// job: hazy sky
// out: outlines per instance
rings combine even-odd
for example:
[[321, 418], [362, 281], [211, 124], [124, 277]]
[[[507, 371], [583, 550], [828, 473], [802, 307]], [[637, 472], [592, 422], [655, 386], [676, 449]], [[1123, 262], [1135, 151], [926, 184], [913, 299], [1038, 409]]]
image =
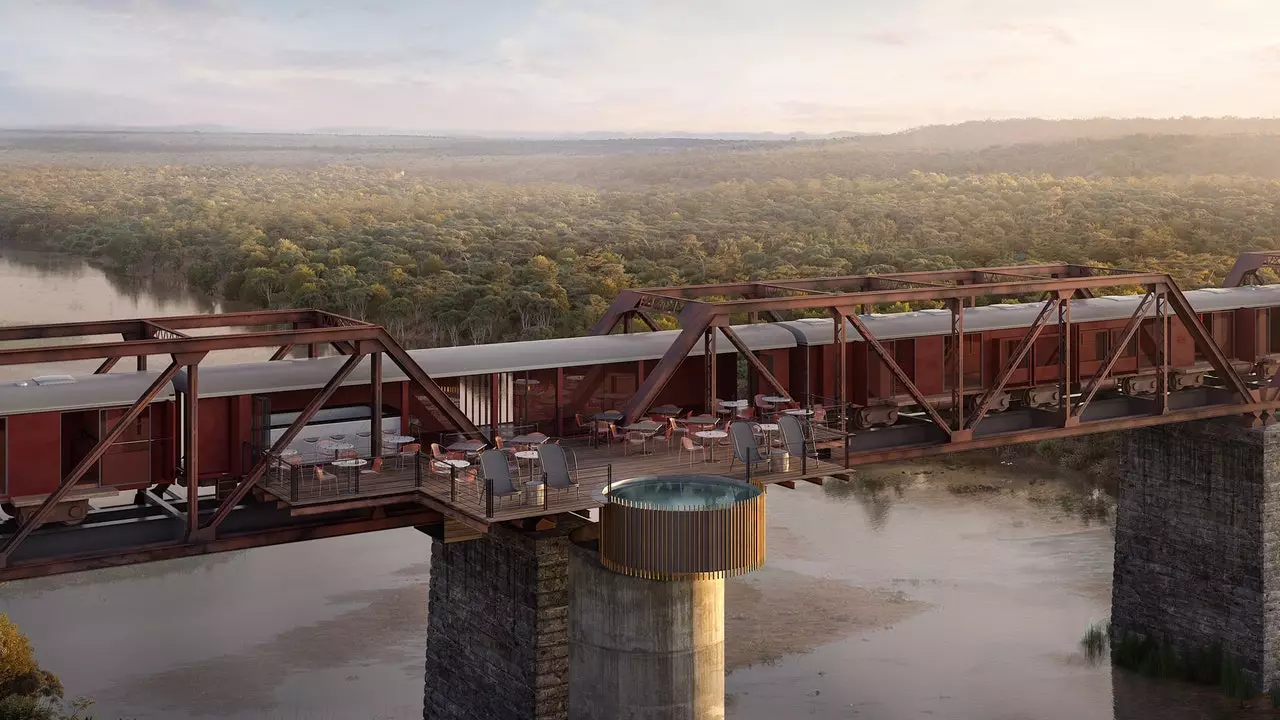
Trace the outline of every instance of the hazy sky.
[[895, 130], [914, 125], [1009, 117], [1280, 115], [1280, 0], [576, 0], [0, 0], [0, 127], [51, 124], [222, 124], [264, 131], [340, 126], [483, 131], [684, 130], [780, 131]]

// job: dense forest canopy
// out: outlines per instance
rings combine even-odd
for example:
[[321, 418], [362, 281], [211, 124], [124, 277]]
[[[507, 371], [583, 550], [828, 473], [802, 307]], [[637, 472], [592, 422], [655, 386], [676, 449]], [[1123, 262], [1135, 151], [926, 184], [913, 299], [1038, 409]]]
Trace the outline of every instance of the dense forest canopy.
[[[1217, 284], [1239, 251], [1276, 248], [1280, 233], [1280, 138], [1275, 121], [1080, 121], [1056, 126], [1039, 121], [954, 126], [956, 150], [876, 149], [900, 136], [780, 143], [673, 140], [555, 142], [177, 134], [8, 133], [0, 137], [0, 243], [61, 250], [93, 258], [130, 274], [184, 282], [211, 293], [265, 307], [317, 306], [379, 321], [416, 344], [452, 344], [573, 334], [585, 331], [621, 287], [1059, 261], [1169, 270], [1186, 288]], [[1195, 125], [1202, 133], [1105, 137], [1129, 123], [1160, 123], [1175, 133]], [[1055, 138], [1055, 143], [978, 146], [1004, 131]], [[945, 129], [926, 129], [933, 145], [944, 145]], [[1073, 132], [1093, 139], [1059, 139]]]

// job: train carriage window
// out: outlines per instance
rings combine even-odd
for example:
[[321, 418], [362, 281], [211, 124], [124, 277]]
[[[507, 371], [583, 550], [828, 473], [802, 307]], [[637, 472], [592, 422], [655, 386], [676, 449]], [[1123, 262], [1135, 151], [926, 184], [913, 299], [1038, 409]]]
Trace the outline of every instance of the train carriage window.
[[[982, 381], [982, 366], [983, 360], [981, 335], [977, 333], [965, 334], [964, 349], [964, 385], [971, 389], [979, 386]], [[944, 338], [944, 349], [945, 365], [944, 388], [949, 389], [954, 387], [955, 368], [957, 359], [952, 338], [949, 336]]]
[[[1013, 358], [1017, 351], [1022, 340], [1020, 339], [1007, 339], [1001, 341], [1001, 355], [1000, 359], [1002, 368]], [[1022, 370], [1029, 370], [1031, 359], [1030, 353], [1026, 353], [1023, 357], [1017, 369]]]
[[1092, 361], [1104, 362], [1109, 355], [1111, 344], [1110, 340], [1111, 334], [1106, 331], [1094, 332], [1093, 354]]
[[[1138, 338], [1136, 332], [1130, 339], [1123, 349], [1119, 356], [1121, 358], [1137, 357]], [[1109, 350], [1115, 348], [1121, 341], [1124, 331], [1123, 329], [1111, 330], [1110, 339], [1108, 346]]]

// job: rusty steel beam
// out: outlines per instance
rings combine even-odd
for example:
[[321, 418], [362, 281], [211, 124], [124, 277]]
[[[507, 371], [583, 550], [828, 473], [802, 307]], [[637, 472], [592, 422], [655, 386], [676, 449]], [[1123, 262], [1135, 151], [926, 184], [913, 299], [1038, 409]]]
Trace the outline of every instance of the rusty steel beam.
[[183, 404], [184, 418], [183, 436], [184, 444], [184, 470], [188, 507], [189, 511], [186, 520], [186, 531], [188, 539], [199, 530], [199, 440], [199, 361], [204, 358], [201, 356], [194, 362], [187, 364], [187, 385]]
[[[765, 282], [757, 282], [752, 284], [757, 288], [761, 288], [786, 291], [793, 294], [831, 294], [830, 291], [817, 288], [807, 288], [793, 287], [785, 284]], [[764, 298], [771, 297], [768, 293], [756, 291], [752, 296]]]
[[950, 299], [948, 304], [951, 315], [951, 334], [955, 366], [955, 371], [953, 382], [952, 400], [954, 413], [955, 431], [960, 432], [965, 431], [964, 396], [965, 359], [964, 304], [963, 299]]
[[645, 311], [638, 310], [633, 313], [640, 321], [648, 327], [650, 331], [659, 331], [656, 321]]
[[596, 364], [590, 366], [565, 406], [574, 413], [584, 410], [604, 379], [606, 371], [604, 365]]
[[356, 354], [349, 357], [319, 392], [315, 395], [273, 445], [268, 452], [256, 461], [250, 472], [243, 477], [234, 490], [221, 501], [213, 517], [207, 524], [188, 536], [192, 541], [203, 542], [217, 538], [217, 530], [247, 493], [259, 480], [271, 462], [288, 446], [307, 423], [358, 366], [362, 359], [362, 354]]
[[607, 309], [602, 317], [593, 325], [587, 334], [594, 336], [610, 334], [624, 316], [636, 309], [639, 302], [639, 296], [632, 290], [622, 290]]
[[1236, 371], [1221, 349], [1209, 334], [1198, 315], [1182, 293], [1170, 280], [1164, 286], [1166, 296], [1177, 315], [1192, 338], [1195, 344], [1210, 362], [1219, 378], [1244, 401], [1256, 400], [1256, 394], [1250, 390], [1244, 381]]
[[43, 339], [97, 335], [112, 335], [132, 332], [139, 333], [141, 326], [150, 324], [172, 333], [179, 330], [231, 326], [249, 327], [297, 322], [302, 323], [311, 322], [317, 317], [317, 310], [281, 310], [277, 311], [255, 311], [202, 315], [171, 316], [135, 319], [61, 323], [32, 325], [23, 325], [0, 328], [0, 341]]
[[410, 381], [410, 387], [417, 386], [454, 425], [454, 429], [475, 439], [481, 439], [483, 435], [475, 424], [459, 409], [439, 386], [412, 358], [395, 340], [388, 332], [378, 327], [378, 346], [360, 347], [359, 352], [374, 352], [380, 349], [403, 371]]
[[[848, 373], [847, 369], [848, 355], [846, 312], [844, 308], [832, 307], [831, 311], [833, 324], [833, 341], [835, 345], [836, 364], [835, 364], [836, 380], [835, 384], [836, 404], [839, 410], [840, 426], [841, 432], [847, 432], [848, 428]], [[810, 397], [807, 401], [808, 406], [813, 405]]]
[[9, 558], [18, 546], [37, 528], [41, 525], [53, 510], [74, 488], [78, 482], [103, 456], [112, 445], [150, 404], [153, 399], [172, 381], [182, 364], [180, 357], [175, 356], [165, 370], [157, 376], [143, 393], [116, 422], [110, 429], [62, 480], [59, 486], [19, 528], [0, 547], [0, 569], [7, 566]]
[[1146, 285], [1171, 282], [1166, 274], [1151, 273], [1119, 276], [1098, 276], [1030, 281], [1013, 281], [994, 283], [891, 290], [876, 290], [821, 296], [797, 296], [782, 298], [731, 300], [714, 303], [716, 310], [725, 313], [745, 313], [775, 310], [808, 309], [838, 305], [859, 304], [874, 304], [991, 296], [1009, 296], [1076, 289], [1080, 287], [1093, 288], [1121, 285]]
[[336, 353], [343, 356], [350, 355], [355, 353], [355, 349], [351, 343], [343, 341], [335, 342], [329, 344], [333, 347]]
[[969, 417], [966, 424], [967, 429], [971, 430], [977, 426], [988, 412], [990, 405], [1004, 388], [1013, 374], [1026, 356], [1046, 325], [1049, 319], [1058, 308], [1061, 299], [1055, 296], [1045, 302], [1040, 312], [1026, 332], [1016, 349], [1000, 372], [992, 386], [988, 388], [980, 398], [973, 412]]
[[[776, 280], [762, 281], [775, 286], [798, 290], [845, 286], [866, 287], [871, 280], [878, 278], [924, 284], [943, 284], [971, 280], [975, 272], [979, 272], [1035, 278], [1044, 278], [1058, 276], [1075, 277], [1086, 276], [1097, 268], [1063, 263], [1043, 264], [986, 268], [896, 272], [871, 275], [836, 276], [790, 280]], [[718, 283], [684, 286], [667, 286], [637, 289], [633, 291], [689, 299], [730, 295], [745, 295], [751, 292], [752, 282]], [[1128, 269], [1109, 272], [1132, 273]]]
[[181, 332], [159, 324], [154, 321], [145, 319], [141, 321], [148, 328], [147, 337], [156, 337], [158, 333], [165, 333], [175, 338], [185, 338], [190, 336]]
[[383, 514], [379, 518], [372, 510], [367, 518], [338, 521], [320, 519], [313, 523], [232, 535], [205, 542], [167, 542], [138, 546], [125, 551], [94, 552], [68, 557], [18, 562], [0, 570], [0, 582], [91, 570], [282, 544], [398, 528], [438, 524], [442, 519], [441, 513], [422, 508], [409, 513]]
[[789, 403], [792, 399], [791, 395], [783, 384], [779, 382], [763, 363], [730, 326], [724, 325], [719, 328], [720, 332], [724, 334], [740, 355], [744, 357], [754, 370], [763, 377], [770, 386], [777, 390], [779, 395], [787, 398]]
[[1159, 369], [1159, 374], [1157, 378], [1157, 409], [1160, 414], [1165, 414], [1169, 412], [1169, 398], [1168, 393], [1170, 342], [1167, 292], [1157, 294], [1156, 306], [1158, 345], [1155, 364]]
[[0, 349], [0, 365], [7, 365], [149, 355], [168, 355], [191, 352], [204, 353], [220, 350], [277, 346], [287, 342], [298, 344], [311, 343], [328, 343], [340, 340], [369, 340], [377, 337], [379, 326], [368, 325], [355, 327], [340, 327], [291, 330], [171, 339], [147, 339], [131, 341], [33, 348]]
[[950, 436], [953, 430], [899, 365], [893, 357], [870, 331], [858, 315], [841, 313], [850, 322], [863, 339], [903, 385], [918, 405], [925, 411], [936, 426]]
[[633, 424], [652, 404], [658, 395], [674, 375], [682, 363], [717, 318], [709, 305], [697, 304], [681, 315], [681, 331], [623, 409], [625, 424]]
[[1073, 344], [1071, 321], [1071, 300], [1074, 292], [1064, 297], [1060, 294], [1058, 321], [1059, 345], [1059, 411], [1064, 424], [1071, 416], [1071, 372], [1073, 368], [1071, 348]]
[[294, 346], [293, 344], [286, 344], [279, 347], [268, 360], [271, 361], [278, 361], [287, 358]]
[[1132, 429], [1156, 425], [1262, 412], [1270, 407], [1264, 403], [1217, 405], [1174, 411], [1164, 415], [1151, 414], [1082, 422], [1065, 427], [1051, 427], [988, 435], [961, 441], [913, 445], [877, 450], [855, 451], [849, 454], [849, 466], [855, 466], [904, 460], [1026, 443], [1098, 433]]
[[375, 459], [382, 456], [382, 421], [383, 387], [382, 356], [381, 352], [370, 353], [370, 387], [371, 391], [370, 404], [371, 421], [370, 428], [370, 456]]
[[1241, 253], [1223, 283], [1223, 287], [1236, 287], [1256, 282], [1258, 271], [1264, 268], [1273, 268], [1280, 267], [1280, 252], [1267, 251], [1263, 252], [1251, 252]]
[[94, 371], [94, 374], [104, 374], [110, 372], [113, 367], [118, 363], [121, 357], [106, 358]]
[[713, 324], [703, 334], [704, 352], [704, 374], [705, 396], [704, 400], [707, 413], [713, 415], [718, 411], [714, 403], [717, 393], [717, 362], [716, 339], [716, 329]]
[[1136, 331], [1145, 317], [1147, 306], [1156, 294], [1152, 291], [1148, 291], [1138, 305], [1122, 332], [1120, 341], [1111, 350], [1105, 363], [1097, 369], [1082, 392], [1082, 398], [1076, 406], [1074, 413], [1075, 418], [1082, 417], [1089, 404], [1100, 388], [1102, 383], [1110, 374], [1115, 364], [1121, 356]]

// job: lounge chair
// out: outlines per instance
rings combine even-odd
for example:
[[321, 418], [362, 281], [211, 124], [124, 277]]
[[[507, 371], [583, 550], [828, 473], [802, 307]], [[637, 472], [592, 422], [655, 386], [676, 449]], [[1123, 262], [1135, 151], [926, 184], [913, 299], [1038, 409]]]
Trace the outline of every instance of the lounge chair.
[[[570, 470], [570, 454], [561, 446], [557, 444], [544, 444], [538, 446], [537, 450], [541, 467], [543, 471], [546, 485], [557, 490], [572, 491], [576, 497], [579, 491], [579, 485]], [[573, 462], [576, 471], [576, 457]]]
[[742, 461], [748, 465], [748, 472], [751, 465], [767, 462], [768, 458], [760, 454], [755, 439], [751, 424], [739, 421], [731, 424], [729, 430], [733, 448], [733, 452], [730, 463], [731, 471], [735, 460]]
[[507, 455], [502, 449], [491, 449], [482, 452], [479, 456], [482, 476], [491, 487], [494, 497], [500, 498], [520, 495], [522, 491], [513, 482]]
[[799, 458], [807, 455], [812, 458], [816, 457], [816, 453], [809, 453], [807, 449], [805, 432], [800, 420], [795, 415], [782, 415], [779, 419], [779, 426], [783, 441], [783, 446], [792, 457]]

